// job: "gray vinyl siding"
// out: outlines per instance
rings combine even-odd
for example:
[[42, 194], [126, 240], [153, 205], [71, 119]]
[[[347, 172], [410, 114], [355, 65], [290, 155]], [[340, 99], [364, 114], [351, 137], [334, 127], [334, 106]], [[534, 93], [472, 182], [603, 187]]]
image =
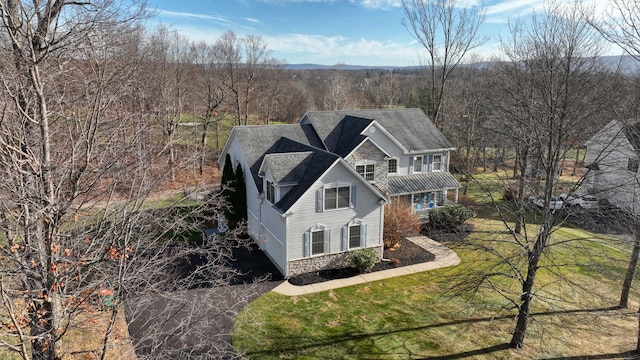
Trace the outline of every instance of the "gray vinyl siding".
[[[323, 226], [332, 233], [327, 253], [335, 253], [342, 252], [342, 242], [341, 237], [342, 227], [354, 219], [362, 219], [362, 223], [367, 225], [367, 247], [381, 246], [380, 221], [383, 209], [378, 203], [379, 198], [367, 188], [363, 182], [357, 178], [340, 163], [339, 163], [326, 174], [310, 188], [290, 210], [292, 214], [285, 217], [288, 223], [289, 233], [288, 243], [289, 249], [289, 260], [304, 258], [304, 234], [316, 225]], [[330, 210], [316, 212], [317, 196], [317, 190], [325, 185], [336, 182], [356, 184], [356, 202], [354, 208]]]
[[627, 208], [640, 214], [640, 186], [638, 186], [640, 180], [638, 174], [628, 170], [629, 159], [638, 159], [638, 155], [622, 132], [616, 122], [612, 122], [599, 132], [586, 143], [587, 149], [585, 157], [585, 165], [597, 164], [597, 170], [590, 170], [585, 183], [589, 190], [595, 192], [600, 198], [605, 198], [613, 204]]

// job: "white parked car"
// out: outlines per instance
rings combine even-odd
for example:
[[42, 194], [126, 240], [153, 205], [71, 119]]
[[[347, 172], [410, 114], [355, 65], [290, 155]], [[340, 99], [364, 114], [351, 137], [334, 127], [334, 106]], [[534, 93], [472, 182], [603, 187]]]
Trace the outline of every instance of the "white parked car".
[[572, 194], [566, 195], [568, 194], [561, 194], [560, 196], [568, 206], [578, 206], [587, 209], [594, 208], [598, 206], [598, 198], [592, 195], [586, 194], [587, 195]]
[[[562, 198], [558, 197], [552, 196], [549, 203], [548, 208], [553, 210], [557, 210], [562, 208], [564, 204]], [[535, 197], [530, 197], [530, 200], [532, 200], [532, 203], [541, 209], [544, 208], [544, 197], [537, 196]]]

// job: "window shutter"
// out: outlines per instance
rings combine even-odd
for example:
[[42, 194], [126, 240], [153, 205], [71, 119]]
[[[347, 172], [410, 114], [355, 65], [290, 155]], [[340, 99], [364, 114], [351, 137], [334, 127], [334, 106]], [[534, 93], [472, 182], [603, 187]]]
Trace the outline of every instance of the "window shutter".
[[412, 174], [413, 172], [414, 160], [413, 156], [410, 156], [409, 159], [409, 174]]
[[431, 172], [432, 170], [431, 165], [433, 161], [433, 155], [428, 155], [430, 156], [423, 156], [423, 171], [427, 172]]
[[304, 257], [309, 257], [310, 255], [310, 231], [308, 231], [304, 233]]
[[342, 251], [347, 251], [348, 249], [348, 225], [346, 225], [342, 227], [342, 242], [341, 247], [342, 245]]
[[328, 229], [324, 231], [324, 253], [329, 253], [330, 251], [330, 238], [331, 230]]
[[350, 198], [350, 202], [349, 206], [350, 208], [354, 208], [356, 203], [356, 185], [351, 185]]
[[317, 192], [317, 212], [323, 212], [323, 199], [324, 191], [321, 187]]
[[362, 226], [361, 224], [361, 247], [363, 247], [363, 248], [367, 246], [367, 224], [363, 224]]

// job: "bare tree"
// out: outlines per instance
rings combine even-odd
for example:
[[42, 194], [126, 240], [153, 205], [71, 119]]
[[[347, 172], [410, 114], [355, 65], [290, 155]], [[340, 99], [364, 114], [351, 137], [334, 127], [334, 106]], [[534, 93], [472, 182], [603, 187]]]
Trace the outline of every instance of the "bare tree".
[[[568, 242], [555, 243], [552, 234], [563, 219], [553, 208], [551, 200], [559, 191], [559, 167], [574, 133], [584, 129], [580, 126], [599, 112], [602, 97], [598, 85], [606, 76], [597, 57], [602, 45], [584, 19], [576, 6], [565, 6], [551, 2], [546, 4], [546, 13], [532, 16], [526, 27], [523, 22], [511, 23], [511, 38], [503, 43], [503, 50], [508, 60], [498, 66], [497, 75], [499, 79], [495, 87], [494, 114], [495, 132], [519, 144], [518, 193], [514, 207], [496, 203], [496, 208], [509, 234], [509, 240], [496, 238], [496, 244], [509, 245], [509, 250], [485, 243], [475, 245], [491, 254], [499, 265], [472, 279], [474, 288], [485, 285], [504, 296], [517, 311], [516, 324], [510, 344], [516, 348], [522, 347], [531, 317], [531, 304], [536, 296], [536, 277], [540, 269], [554, 267], [553, 260], [545, 261], [556, 246], [568, 246]], [[527, 224], [525, 194], [540, 196], [542, 207], [539, 226], [533, 228]], [[504, 288], [497, 279], [513, 279], [517, 280], [516, 290]]]
[[352, 103], [351, 95], [352, 87], [350, 82], [344, 71], [339, 66], [335, 69], [332, 69], [326, 85], [326, 90], [324, 94], [324, 110], [342, 110], [350, 108]]
[[637, 25], [640, 24], [640, 5], [637, 1], [627, 0], [609, 0], [605, 13], [598, 15], [592, 11], [586, 11], [585, 13], [590, 24], [608, 41], [620, 47], [629, 55], [633, 57], [636, 61], [640, 61], [640, 30]]
[[410, 33], [426, 50], [428, 56], [427, 60], [430, 74], [431, 108], [428, 114], [433, 120], [436, 125], [440, 125], [438, 114], [445, 91], [445, 87], [450, 75], [461, 62], [467, 53], [485, 42], [487, 38], [479, 36], [478, 31], [485, 18], [483, 7], [474, 6], [468, 7], [464, 4], [459, 4], [457, 0], [403, 0], [402, 4], [406, 18], [402, 21]]
[[176, 143], [177, 130], [181, 120], [190, 86], [187, 81], [189, 66], [192, 62], [188, 39], [178, 33], [161, 25], [152, 35], [149, 43], [150, 49], [150, 56], [153, 66], [150, 82], [154, 84], [154, 92], [156, 104], [154, 114], [159, 122], [164, 135], [171, 179], [175, 181], [175, 170], [177, 159], [175, 143]]
[[216, 52], [217, 48], [204, 42], [192, 44], [193, 57], [198, 73], [202, 91], [199, 92], [203, 102], [202, 125], [202, 135], [200, 139], [200, 152], [199, 171], [201, 176], [203, 174], [205, 162], [205, 153], [207, 149], [208, 134], [212, 121], [215, 125], [215, 147], [216, 151], [220, 148], [219, 127], [221, 119], [225, 116], [226, 112], [223, 107], [225, 96], [225, 90], [221, 82], [222, 70], [219, 56]]
[[[102, 0], [90, 1], [0, 1], [0, 76], [2, 91], [0, 98], [0, 228], [2, 263], [0, 267], [0, 346], [25, 359], [51, 360], [67, 356], [70, 350], [60, 344], [84, 324], [96, 322], [91, 332], [100, 339], [90, 351], [103, 359], [116, 351], [111, 334], [125, 302], [130, 319], [137, 319], [145, 302], [134, 299], [165, 297], [180, 303], [182, 291], [203, 287], [212, 297], [221, 290], [210, 286], [228, 282], [234, 271], [230, 269], [228, 251], [239, 244], [221, 238], [217, 241], [203, 241], [207, 211], [214, 213], [224, 206], [214, 192], [206, 203], [180, 200], [158, 205], [151, 197], [167, 177], [153, 152], [140, 150], [148, 147], [148, 129], [132, 124], [140, 119], [141, 111], [134, 95], [140, 90], [140, 66], [147, 57], [143, 50], [140, 23], [148, 15], [142, 2]], [[180, 337], [169, 330], [157, 332], [154, 353], [157, 359], [168, 353], [168, 343], [157, 340]], [[171, 352], [175, 357], [188, 358], [211, 339], [199, 339], [196, 344], [184, 344]], [[160, 319], [178, 315], [173, 306], [152, 309]], [[191, 316], [183, 319], [189, 329], [205, 321], [202, 317]], [[212, 312], [218, 305], [201, 301]], [[188, 266], [197, 262], [199, 266], [193, 269]]]
[[241, 118], [242, 118], [241, 105], [240, 71], [239, 67], [242, 60], [242, 55], [238, 37], [233, 31], [228, 31], [221, 35], [215, 42], [215, 51], [218, 55], [220, 59], [220, 63], [223, 68], [223, 74], [222, 83], [228, 92], [227, 102], [232, 109], [235, 115], [237, 125], [242, 125]]

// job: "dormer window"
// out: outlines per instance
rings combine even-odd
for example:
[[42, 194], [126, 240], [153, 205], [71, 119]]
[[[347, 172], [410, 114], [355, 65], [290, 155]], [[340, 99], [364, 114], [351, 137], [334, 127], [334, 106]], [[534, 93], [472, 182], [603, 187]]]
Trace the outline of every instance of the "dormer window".
[[368, 164], [364, 165], [357, 165], [356, 167], [356, 171], [367, 180], [369, 181], [373, 181], [374, 179], [375, 165], [373, 164]]
[[275, 187], [272, 181], [266, 180], [266, 198], [270, 203], [275, 204]]

